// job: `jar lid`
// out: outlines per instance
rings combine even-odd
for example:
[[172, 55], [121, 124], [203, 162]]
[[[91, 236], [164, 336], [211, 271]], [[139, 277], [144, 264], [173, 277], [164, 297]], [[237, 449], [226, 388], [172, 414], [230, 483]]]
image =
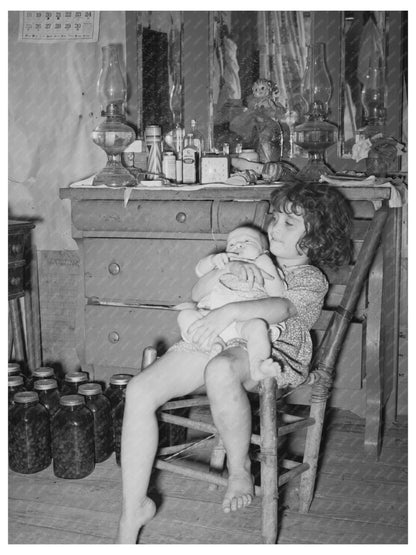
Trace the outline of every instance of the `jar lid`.
[[8, 373], [11, 374], [15, 373], [20, 372], [20, 365], [16, 363], [8, 363]]
[[57, 382], [55, 379], [49, 378], [51, 379], [42, 379], [38, 380], [34, 383], [33, 388], [37, 390], [46, 390], [57, 389], [58, 385], [57, 386]]
[[40, 367], [33, 371], [33, 377], [44, 378], [48, 377], [56, 375], [55, 374], [54, 369], [50, 367]]
[[14, 387], [15, 386], [21, 385], [25, 382], [23, 382], [23, 377], [18, 375], [12, 375], [8, 377], [8, 386]]
[[66, 395], [60, 398], [60, 404], [63, 406], [73, 406], [82, 405], [85, 403], [84, 399], [85, 398], [80, 395], [76, 394], [72, 395]]
[[133, 376], [134, 375], [128, 374], [116, 374], [110, 377], [110, 384], [115, 385], [126, 385], [130, 380]]
[[100, 384], [99, 383], [91, 382], [92, 383], [88, 383], [80, 385], [78, 389], [78, 393], [82, 395], [96, 395], [102, 393], [102, 388]]
[[65, 381], [68, 382], [73, 383], [77, 383], [81, 382], [88, 381], [88, 376], [86, 372], [72, 372], [74, 373], [69, 373], [65, 375]]
[[39, 398], [37, 393], [33, 391], [26, 391], [22, 392], [19, 392], [14, 395], [13, 399], [15, 403], [20, 403], [24, 404], [27, 403], [36, 402], [40, 399]]

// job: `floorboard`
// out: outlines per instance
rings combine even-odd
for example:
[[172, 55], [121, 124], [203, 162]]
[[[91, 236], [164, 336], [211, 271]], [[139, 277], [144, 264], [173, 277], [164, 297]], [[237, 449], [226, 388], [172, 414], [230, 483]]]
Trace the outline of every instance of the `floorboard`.
[[[378, 461], [368, 459], [363, 446], [364, 434], [363, 420], [346, 411], [333, 411], [325, 433], [315, 496], [308, 514], [297, 513], [298, 483], [282, 488], [280, 499], [280, 528], [278, 544], [407, 544], [407, 428], [405, 420], [385, 431], [382, 452]], [[9, 471], [9, 544], [113, 544], [117, 529], [117, 522], [121, 504], [121, 472], [113, 456], [98, 466], [91, 475], [81, 480], [62, 480], [54, 477], [52, 467], [33, 475], [22, 475]], [[152, 476], [150, 492], [158, 507], [157, 515], [143, 530], [138, 541], [143, 544], [262, 544], [260, 498], [255, 498], [251, 506], [242, 511], [224, 516], [221, 508], [223, 489], [210, 490], [206, 483], [188, 479], [165, 472], [155, 471]], [[291, 452], [297, 453], [302, 438], [300, 433], [287, 447]]]

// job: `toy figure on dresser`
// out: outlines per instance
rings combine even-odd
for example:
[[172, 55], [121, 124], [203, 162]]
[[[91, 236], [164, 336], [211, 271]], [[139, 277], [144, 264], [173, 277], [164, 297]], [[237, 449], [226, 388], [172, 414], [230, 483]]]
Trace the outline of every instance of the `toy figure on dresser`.
[[[175, 308], [182, 309], [178, 316], [178, 322], [183, 340], [187, 343], [186, 348], [192, 343], [192, 338], [186, 333], [191, 324], [202, 318], [212, 310], [232, 302], [257, 299], [271, 296], [280, 297], [284, 295], [287, 287], [283, 274], [273, 263], [268, 253], [268, 239], [259, 229], [249, 226], [235, 228], [228, 236], [225, 252], [208, 255], [198, 262], [195, 271], [199, 279], [192, 289], [193, 302], [183, 303]], [[271, 358], [271, 343], [280, 336], [284, 323], [267, 326], [265, 322], [256, 320], [235, 321], [222, 331], [208, 351], [211, 359], [226, 348], [242, 344], [247, 345], [251, 378], [258, 380], [270, 375], [276, 375], [276, 364]], [[254, 278], [250, 280], [244, 279], [230, 272], [234, 260], [254, 264], [264, 277], [264, 284], [260, 286]], [[248, 268], [242, 273], [247, 274]]]
[[235, 117], [230, 123], [230, 129], [242, 137], [244, 141], [254, 146], [259, 154], [260, 162], [275, 162], [280, 160], [282, 153], [284, 136], [282, 126], [279, 120], [284, 118], [286, 111], [282, 104], [278, 101], [279, 91], [278, 87], [272, 81], [264, 79], [259, 79], [252, 85], [252, 93], [246, 100], [247, 106], [242, 113]]

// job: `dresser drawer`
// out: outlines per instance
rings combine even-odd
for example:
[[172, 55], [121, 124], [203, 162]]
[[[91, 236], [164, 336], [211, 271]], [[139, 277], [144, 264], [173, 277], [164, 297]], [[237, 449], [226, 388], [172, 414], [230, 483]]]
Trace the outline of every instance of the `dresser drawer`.
[[250, 223], [262, 226], [269, 206], [268, 201], [249, 201], [245, 202], [223, 201], [129, 201], [126, 207], [123, 202], [114, 200], [94, 201], [85, 200], [73, 202], [72, 215], [72, 222], [76, 229], [84, 231], [110, 232], [124, 231], [163, 233], [227, 233], [239, 225]]
[[180, 338], [176, 319], [178, 313], [174, 311], [150, 309], [98, 306], [86, 306], [86, 360], [87, 364], [119, 367], [140, 368], [143, 349], [147, 346], [151, 345], [156, 347], [162, 345], [167, 348]]
[[84, 239], [85, 265], [85, 288], [87, 297], [93, 297], [124, 300], [133, 299], [171, 303], [177, 303], [190, 299], [191, 288], [196, 281], [195, 267], [198, 260], [219, 248], [224, 249], [224, 241], [200, 240], [150, 239]]

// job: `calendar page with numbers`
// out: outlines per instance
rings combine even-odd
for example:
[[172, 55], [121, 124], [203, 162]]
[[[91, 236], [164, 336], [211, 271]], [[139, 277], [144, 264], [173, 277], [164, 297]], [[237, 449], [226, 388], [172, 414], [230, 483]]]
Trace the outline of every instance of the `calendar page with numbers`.
[[19, 41], [32, 42], [41, 42], [45, 43], [59, 41], [96, 42], [98, 38], [99, 24], [99, 12], [93, 11], [34, 11], [20, 11], [19, 30]]

